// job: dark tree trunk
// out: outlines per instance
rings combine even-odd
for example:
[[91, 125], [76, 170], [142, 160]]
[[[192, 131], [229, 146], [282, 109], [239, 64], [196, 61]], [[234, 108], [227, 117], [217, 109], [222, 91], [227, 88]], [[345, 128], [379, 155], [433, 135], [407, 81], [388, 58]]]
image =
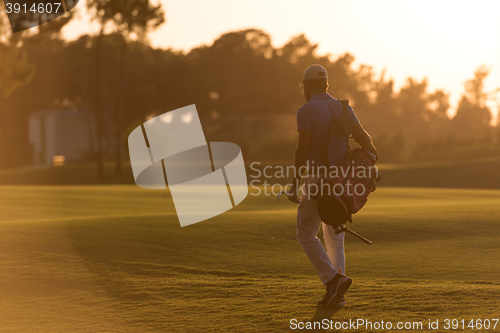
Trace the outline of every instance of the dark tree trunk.
[[126, 87], [125, 82], [126, 60], [127, 50], [127, 42], [124, 37], [120, 55], [120, 71], [119, 78], [120, 86], [118, 102], [115, 121], [116, 123], [116, 147], [115, 159], [116, 157], [115, 173], [117, 174], [121, 173], [122, 169], [122, 153], [123, 149], [122, 145], [123, 137], [124, 110], [125, 94]]
[[103, 131], [103, 120], [101, 106], [101, 75], [102, 77], [101, 64], [102, 42], [104, 34], [103, 25], [101, 25], [101, 30], [96, 42], [96, 73], [95, 108], [96, 132], [97, 158], [98, 176], [103, 178], [104, 174], [104, 170], [103, 149], [102, 145]]

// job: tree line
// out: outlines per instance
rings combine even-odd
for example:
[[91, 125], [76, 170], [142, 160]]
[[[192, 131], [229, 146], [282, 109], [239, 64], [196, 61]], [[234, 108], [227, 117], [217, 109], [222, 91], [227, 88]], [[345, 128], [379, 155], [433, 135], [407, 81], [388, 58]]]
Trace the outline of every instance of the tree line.
[[[47, 109], [86, 110], [95, 113], [98, 149], [89, 159], [96, 161], [100, 171], [106, 161], [115, 162], [115, 172], [119, 173], [123, 162], [127, 160], [127, 137], [131, 130], [150, 118], [189, 104], [196, 104], [208, 141], [224, 140], [241, 144], [247, 160], [291, 160], [295, 143], [294, 117], [304, 98], [298, 84], [306, 67], [314, 62], [323, 65], [330, 75], [329, 91], [335, 98], [348, 98], [364, 126], [371, 133], [384, 162], [399, 162], [425, 160], [461, 159], [498, 153], [499, 130], [491, 124], [492, 112], [486, 104], [491, 95], [484, 91], [484, 81], [490, 70], [483, 66], [478, 68], [467, 81], [455, 115], [449, 118], [449, 94], [442, 90], [430, 91], [427, 80], [408, 79], [397, 92], [393, 80], [366, 65], [354, 66], [354, 56], [348, 53], [335, 55], [317, 53], [318, 45], [312, 43], [303, 35], [296, 36], [280, 47], [272, 46], [270, 35], [259, 29], [250, 29], [225, 33], [211, 44], [196, 47], [186, 52], [170, 49], [158, 49], [150, 46], [146, 34], [165, 22], [164, 9], [141, 0], [114, 1], [88, 1], [87, 5], [102, 28], [96, 36], [85, 35], [70, 43], [61, 39], [60, 30], [72, 17], [47, 23], [36, 33], [24, 35], [0, 33], [0, 134], [0, 167], [7, 168], [30, 165], [32, 153], [28, 140], [28, 116], [34, 112]], [[1, 29], [5, 31], [5, 22], [0, 22]], [[284, 123], [280, 119], [293, 120]]]

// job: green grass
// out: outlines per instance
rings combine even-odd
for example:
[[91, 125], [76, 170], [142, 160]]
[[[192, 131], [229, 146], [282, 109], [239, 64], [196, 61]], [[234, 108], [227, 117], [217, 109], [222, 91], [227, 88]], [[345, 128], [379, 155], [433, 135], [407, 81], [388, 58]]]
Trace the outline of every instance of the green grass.
[[[229, 212], [205, 222], [182, 228], [178, 224], [171, 199], [166, 191], [150, 191], [131, 186], [2, 186], [0, 193], [0, 332], [288, 332], [290, 318], [305, 320], [313, 316], [316, 302], [324, 291], [309, 262], [295, 239], [295, 206], [287, 202], [277, 203], [274, 197], [248, 197], [241, 205]], [[364, 319], [375, 321], [423, 321], [450, 318], [498, 318], [498, 301], [500, 294], [498, 248], [500, 233], [498, 206], [500, 190], [470, 190], [390, 188], [381, 187], [371, 196], [368, 205], [356, 216], [352, 229], [372, 240], [374, 244], [371, 248], [351, 236], [346, 236], [347, 272], [354, 282], [347, 296], [348, 305], [336, 315], [335, 320]]]

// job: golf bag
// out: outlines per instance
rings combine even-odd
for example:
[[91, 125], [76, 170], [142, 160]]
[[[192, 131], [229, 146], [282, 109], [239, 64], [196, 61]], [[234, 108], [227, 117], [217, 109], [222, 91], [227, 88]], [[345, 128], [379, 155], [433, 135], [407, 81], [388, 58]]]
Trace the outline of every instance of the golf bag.
[[317, 185], [320, 189], [315, 199], [317, 200], [319, 214], [323, 222], [336, 228], [348, 222], [352, 222], [352, 215], [358, 212], [367, 202], [368, 195], [376, 189], [375, 182], [380, 181], [380, 176], [375, 166], [377, 159], [376, 155], [369, 151], [359, 148], [350, 151], [349, 139], [353, 133], [348, 117], [348, 100], [340, 100], [343, 106], [343, 112], [341, 117], [334, 118], [328, 139], [326, 158], [328, 162], [328, 146], [330, 143], [330, 137], [335, 130], [342, 131], [346, 140], [347, 154], [345, 161], [341, 165], [330, 167], [331, 172], [326, 176], [319, 179]]

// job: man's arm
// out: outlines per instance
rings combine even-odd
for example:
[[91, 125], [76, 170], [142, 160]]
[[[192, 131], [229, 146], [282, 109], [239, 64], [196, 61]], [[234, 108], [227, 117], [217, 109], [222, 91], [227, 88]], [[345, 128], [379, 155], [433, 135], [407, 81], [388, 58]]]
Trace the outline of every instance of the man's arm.
[[355, 139], [356, 142], [364, 149], [373, 152], [377, 157], [378, 159], [378, 153], [374, 145], [373, 144], [371, 136], [365, 131], [360, 122], [357, 123], [352, 125], [351, 125]]
[[304, 130], [299, 130], [298, 142], [295, 153], [295, 158], [294, 162], [296, 173], [296, 177], [301, 177], [298, 173], [304, 169], [307, 165], [307, 162], [309, 158], [311, 146], [311, 130], [307, 130], [303, 129]]
[[307, 162], [309, 158], [311, 146], [311, 130], [302, 129], [298, 131], [299, 133], [298, 142], [295, 153], [295, 157], [294, 161], [295, 171], [294, 179], [292, 181], [292, 186], [290, 190], [295, 196], [289, 197], [290, 201], [294, 202], [298, 202], [297, 196], [298, 188], [299, 183], [302, 175], [299, 173], [307, 167]]

